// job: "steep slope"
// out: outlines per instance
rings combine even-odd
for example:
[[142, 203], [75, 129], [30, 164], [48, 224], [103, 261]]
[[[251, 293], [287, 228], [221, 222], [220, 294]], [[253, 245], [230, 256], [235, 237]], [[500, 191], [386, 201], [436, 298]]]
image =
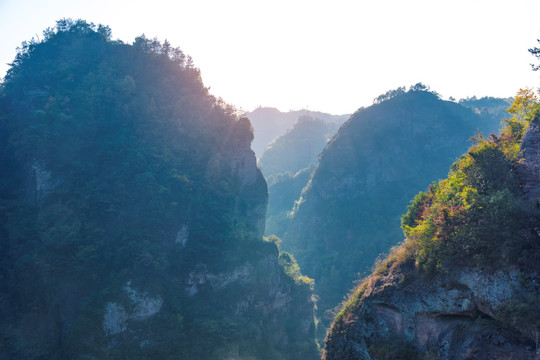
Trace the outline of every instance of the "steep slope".
[[245, 114], [250, 120], [254, 128], [254, 139], [252, 147], [258, 159], [262, 156], [266, 147], [270, 143], [276, 138], [292, 128], [299, 118], [303, 116], [308, 116], [320, 119], [326, 122], [331, 123], [342, 124], [350, 115], [334, 115], [316, 111], [302, 110], [282, 112], [274, 108], [264, 107], [259, 107], [253, 111]]
[[483, 138], [453, 165], [449, 177], [416, 196], [403, 218], [403, 228], [406, 238], [403, 244], [393, 249], [391, 253], [357, 289], [341, 309], [327, 337], [325, 359], [477, 359], [535, 359], [539, 357], [540, 316], [538, 309], [540, 298], [540, 238], [538, 227], [540, 216], [538, 207], [540, 156], [540, 107], [529, 102], [530, 108], [527, 116], [513, 118], [501, 135]]
[[296, 264], [288, 254], [279, 254], [276, 244], [262, 240], [268, 188], [249, 146], [254, 136], [248, 119], [238, 119], [233, 109], [208, 94], [189, 58], [168, 44], [140, 37], [131, 45], [110, 41], [110, 28], [79, 21], [61, 20], [55, 29], [46, 30], [43, 41], [24, 44], [0, 88], [0, 257], [0, 359], [180, 359], [234, 359], [254, 357], [261, 359], [301, 359], [318, 357], [314, 341], [313, 306], [309, 281], [299, 275]]
[[295, 201], [299, 198], [303, 189], [307, 184], [316, 165], [312, 165], [295, 173], [286, 172], [270, 178], [268, 203], [265, 230], [267, 235], [275, 235], [279, 237], [283, 236], [287, 229], [291, 220], [290, 213], [294, 206]]
[[264, 175], [267, 179], [271, 176], [288, 172], [295, 173], [305, 168], [309, 167], [311, 163], [316, 163], [319, 155], [324, 148], [328, 141], [338, 130], [340, 123], [333, 123], [309, 116], [301, 116], [291, 129], [284, 134], [278, 137], [268, 145], [260, 159], [259, 164]]
[[336, 132], [339, 127], [340, 123], [326, 121], [308, 116], [301, 116], [290, 130], [275, 139], [268, 145], [259, 161], [260, 167], [269, 185], [269, 196], [266, 223], [266, 233], [282, 236], [288, 224], [288, 213], [292, 210], [294, 203], [300, 196], [302, 190], [308, 182], [310, 175], [318, 160], [318, 156], [329, 140]]
[[[378, 103], [355, 112], [321, 153], [319, 163], [295, 208], [293, 220], [283, 240], [283, 248], [294, 254], [304, 272], [315, 280], [316, 291], [320, 298], [318, 309], [325, 311], [338, 305], [351, 287], [359, 272], [363, 273], [370, 267], [377, 256], [401, 241], [400, 218], [403, 209], [418, 189], [425, 188], [433, 181], [446, 175], [448, 167], [469, 145], [468, 140], [478, 129], [485, 132], [499, 128], [499, 121], [478, 116], [470, 110], [455, 103], [441, 100], [422, 86], [416, 86], [407, 92], [402, 90], [390, 92]], [[332, 314], [326, 314], [324, 320], [328, 326]]]

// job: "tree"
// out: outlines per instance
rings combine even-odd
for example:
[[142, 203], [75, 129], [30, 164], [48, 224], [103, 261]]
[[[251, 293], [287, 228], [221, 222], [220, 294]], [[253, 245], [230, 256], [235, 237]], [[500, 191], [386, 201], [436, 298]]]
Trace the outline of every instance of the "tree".
[[[529, 52], [539, 59], [540, 59], [540, 48], [537, 47], [529, 49]], [[534, 71], [540, 70], [540, 64], [538, 65], [531, 64], [532, 67]], [[536, 40], [540, 43], [540, 39]]]
[[521, 120], [525, 118], [525, 115], [529, 113], [538, 101], [538, 97], [537, 97], [532, 89], [520, 89], [517, 94], [514, 101], [511, 106], [507, 111], [508, 112], [516, 117]]

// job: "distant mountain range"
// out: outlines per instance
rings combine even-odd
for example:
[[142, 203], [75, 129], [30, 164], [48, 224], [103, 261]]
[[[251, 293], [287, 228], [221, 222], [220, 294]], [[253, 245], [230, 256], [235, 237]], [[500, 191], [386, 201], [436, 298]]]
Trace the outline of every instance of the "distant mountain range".
[[249, 118], [254, 129], [254, 139], [252, 144], [252, 148], [256, 154], [257, 158], [261, 158], [265, 149], [269, 144], [273, 140], [293, 127], [300, 117], [307, 116], [319, 119], [329, 123], [333, 123], [340, 124], [349, 118], [349, 114], [341, 115], [333, 115], [316, 111], [305, 110], [305, 109], [294, 111], [282, 112], [275, 108], [267, 107], [260, 107], [252, 111], [244, 114]]

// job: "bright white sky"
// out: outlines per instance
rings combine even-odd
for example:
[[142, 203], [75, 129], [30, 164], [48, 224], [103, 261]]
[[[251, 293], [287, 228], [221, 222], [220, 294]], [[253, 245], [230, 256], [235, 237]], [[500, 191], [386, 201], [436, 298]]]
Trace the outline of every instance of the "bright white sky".
[[108, 25], [112, 28], [114, 38], [130, 43], [140, 34], [166, 40], [193, 57], [196, 66], [201, 69], [203, 80], [213, 94], [236, 106], [248, 111], [258, 106], [272, 106], [284, 111], [305, 108], [338, 114], [354, 112], [358, 107], [370, 105], [374, 98], [387, 90], [422, 82], [445, 97], [489, 96], [506, 97], [513, 96], [519, 88], [540, 86], [540, 72], [533, 72], [530, 66], [536, 59], [526, 50], [540, 46], [536, 39], [540, 38], [540, 0], [534, 0], [325, 0], [177, 0], [127, 1], [105, 0], [0, 0], [0, 77], [3, 77], [21, 42], [42, 35], [42, 31], [64, 17], [81, 18], [94, 23]]

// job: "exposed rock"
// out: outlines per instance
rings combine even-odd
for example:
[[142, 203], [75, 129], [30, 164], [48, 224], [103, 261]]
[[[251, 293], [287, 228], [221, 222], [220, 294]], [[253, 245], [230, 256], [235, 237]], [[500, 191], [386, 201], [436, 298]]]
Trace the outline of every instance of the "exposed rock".
[[185, 247], [188, 241], [189, 237], [189, 228], [188, 226], [184, 224], [181, 229], [177, 232], [175, 240], [175, 244], [179, 244], [181, 247]]
[[214, 289], [220, 289], [230, 284], [230, 283], [238, 281], [242, 283], [246, 283], [248, 281], [252, 271], [252, 266], [247, 263], [246, 264], [233, 270], [232, 272], [221, 274], [216, 275], [208, 274], [208, 278], [211, 284]]
[[243, 185], [251, 185], [256, 181], [257, 177], [257, 170], [255, 153], [248, 147], [237, 148], [232, 155], [231, 163], [231, 167], [239, 177]]
[[163, 303], [163, 300], [161, 296], [152, 297], [146, 292], [141, 292], [134, 289], [130, 287], [130, 282], [127, 283], [124, 289], [133, 304], [135, 305], [133, 311], [130, 315], [130, 319], [137, 320], [144, 320], [159, 312]]
[[375, 359], [377, 352], [385, 346], [398, 353], [405, 350], [407, 346], [413, 346], [408, 350], [416, 352], [415, 358], [422, 359], [430, 354], [438, 359], [535, 359], [534, 342], [517, 331], [503, 328], [493, 317], [502, 303], [516, 295], [519, 291], [518, 272], [511, 270], [492, 274], [484, 273], [479, 269], [462, 269], [459, 273], [450, 275], [436, 275], [428, 284], [420, 279], [410, 280], [413, 275], [409, 271], [401, 269], [392, 271], [389, 275], [372, 278], [356, 308], [348, 311], [342, 318], [338, 319], [327, 336], [326, 350], [323, 359], [327, 360], [366, 359]]
[[489, 274], [483, 273], [477, 269], [473, 269], [463, 273], [458, 282], [468, 287], [474, 295], [475, 303], [479, 311], [490, 316], [493, 316], [499, 305], [512, 297], [520, 286], [519, 280], [519, 273], [516, 271], [499, 271], [494, 274]]
[[106, 307], [105, 312], [103, 324], [103, 329], [106, 335], [115, 335], [121, 333], [127, 329], [127, 320], [130, 318], [123, 306], [115, 303], [109, 302]]
[[198, 286], [207, 283], [215, 290], [218, 290], [225, 287], [231, 283], [239, 281], [241, 283], [245, 283], [249, 281], [253, 267], [248, 262], [230, 272], [225, 273], [215, 274], [208, 272], [206, 265], [200, 264], [197, 269], [189, 273], [186, 290], [191, 297], [197, 293], [198, 293]]
[[146, 292], [141, 292], [131, 287], [131, 282], [128, 282], [123, 289], [132, 303], [133, 309], [129, 314], [123, 306], [113, 302], [107, 303], [104, 316], [103, 325], [103, 329], [106, 335], [115, 335], [125, 331], [128, 327], [127, 320], [135, 320], [139, 321], [147, 319], [159, 312], [163, 303], [163, 300], [161, 296], [152, 297]]
[[257, 162], [255, 154], [251, 148], [251, 143], [253, 139], [253, 129], [249, 120], [242, 116], [234, 125], [229, 136], [229, 142], [231, 145], [232, 150], [229, 156], [230, 166], [235, 174], [239, 177], [242, 185], [252, 185], [257, 179], [259, 171], [257, 167]]
[[[285, 346], [289, 343], [303, 339], [308, 339], [313, 336], [315, 330], [313, 320], [314, 312], [312, 295], [311, 291], [299, 292], [290, 278], [284, 274], [275, 259], [274, 255], [269, 255], [254, 264], [246, 263], [228, 272], [216, 274], [210, 272], [207, 265], [201, 264], [190, 273], [186, 282], [186, 291], [191, 296], [202, 296], [209, 291], [219, 296], [221, 291], [227, 291], [228, 286], [240, 286], [244, 290], [241, 297], [235, 301], [235, 314], [239, 315], [250, 312], [261, 315], [264, 320], [259, 329], [265, 329], [273, 344]], [[291, 311], [294, 311], [295, 326], [294, 331], [284, 328], [282, 324], [291, 319]], [[263, 277], [265, 281], [265, 287], [259, 286]]]
[[189, 296], [193, 296], [199, 292], [198, 286], [204, 284], [208, 281], [208, 277], [209, 273], [205, 264], [199, 264], [196, 269], [190, 272], [187, 279], [186, 284], [187, 285], [186, 290]]
[[34, 184], [36, 197], [38, 202], [46, 195], [52, 191], [58, 184], [58, 181], [54, 181], [52, 177], [52, 172], [46, 169], [40, 162], [37, 161], [32, 164], [32, 180]]

